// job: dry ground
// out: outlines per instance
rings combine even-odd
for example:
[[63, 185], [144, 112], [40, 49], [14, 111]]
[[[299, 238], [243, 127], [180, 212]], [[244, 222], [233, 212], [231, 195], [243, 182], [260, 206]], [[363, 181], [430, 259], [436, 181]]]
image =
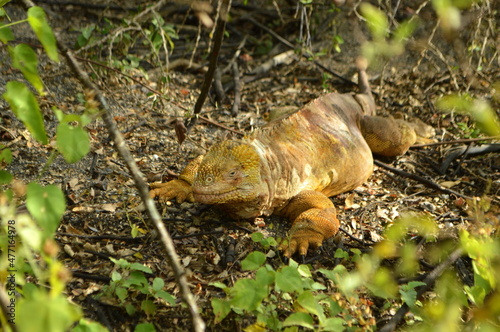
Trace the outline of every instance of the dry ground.
[[[287, 105], [299, 106], [329, 91], [352, 91], [356, 88], [329, 74], [312, 61], [297, 56], [286, 64], [274, 67], [242, 85], [240, 110], [236, 116], [231, 115], [233, 92], [229, 91], [221, 105], [216, 107], [213, 96], [205, 105], [202, 115], [213, 122], [200, 121], [185, 142], [179, 147], [173, 127], [173, 121], [187, 117], [197, 98], [207, 64], [206, 55], [209, 31], [203, 28], [193, 59], [202, 69], [177, 68], [167, 73], [168, 81], [163, 83], [155, 62], [145, 58], [146, 47], [133, 46], [127, 52], [145, 60], [141, 64], [149, 76], [136, 68], [129, 72], [140, 84], [118, 73], [86, 61], [85, 67], [108, 98], [114, 117], [142, 171], [149, 180], [168, 179], [170, 173], [178, 173], [189, 160], [203, 152], [215, 142], [227, 137], [238, 135], [225, 128], [247, 132], [266, 122], [263, 118], [272, 109]], [[60, 156], [42, 175], [41, 182], [60, 185], [65, 190], [68, 206], [56, 238], [63, 250], [60, 258], [75, 277], [68, 284], [68, 296], [85, 308], [86, 315], [117, 331], [133, 330], [135, 323], [148, 319], [162, 330], [189, 330], [190, 321], [186, 312], [180, 308], [160, 307], [155, 315], [148, 318], [144, 315], [128, 316], [115, 300], [97, 297], [106, 283], [114, 266], [107, 257], [124, 258], [150, 266], [156, 276], [165, 279], [168, 291], [175, 295], [177, 291], [172, 272], [165, 260], [162, 247], [141, 211], [136, 191], [126, 169], [115, 152], [102, 122], [98, 120], [88, 126], [93, 150], [83, 160], [73, 165], [67, 165]], [[418, 117], [435, 128], [437, 142], [476, 137], [474, 123], [468, 116], [454, 113], [440, 113], [433, 104], [439, 96], [460, 91], [490, 101], [498, 112], [498, 101], [492, 99], [493, 84], [499, 77], [499, 34], [491, 31], [499, 21], [497, 1], [488, 1], [497, 11], [496, 16], [479, 5], [464, 13], [464, 24], [455, 40], [447, 41], [436, 27], [435, 14], [429, 3], [420, 11], [421, 25], [408, 45], [405, 54], [385, 62], [384, 66], [370, 69], [371, 82], [381, 114], [401, 113], [408, 117]], [[345, 230], [360, 242], [343, 233], [334, 241], [327, 242], [323, 251], [310, 253], [306, 260], [315, 268], [334, 266], [333, 253], [339, 245], [344, 248], [355, 247], [369, 251], [371, 241], [379, 241], [384, 228], [405, 211], [418, 211], [434, 217], [444, 231], [467, 225], [470, 219], [467, 209], [471, 204], [459, 196], [476, 197], [489, 196], [497, 205], [500, 199], [500, 157], [498, 153], [459, 156], [447, 163], [449, 152], [460, 144], [442, 144], [411, 149], [405, 156], [383, 162], [451, 189], [459, 194], [439, 192], [427, 184], [376, 167], [372, 177], [360, 188], [333, 198]], [[161, 206], [167, 228], [172, 236], [210, 330], [220, 330], [212, 322], [210, 298], [222, 294], [208, 283], [216, 281], [231, 283], [248, 274], [239, 270], [239, 262], [249, 252], [259, 248], [249, 237], [252, 232], [261, 231], [267, 235], [282, 236], [287, 228], [286, 221], [266, 217], [266, 221], [276, 227], [262, 228], [259, 223], [228, 221], [207, 207], [191, 204]], [[275, 7], [252, 2], [246, 7], [239, 3], [234, 4], [219, 62], [222, 69], [230, 62], [244, 37], [249, 36], [236, 60], [242, 77], [275, 55], [288, 49], [266, 31], [242, 17], [248, 14], [294, 44], [301, 30], [300, 18], [293, 18], [294, 8], [289, 1], [279, 5], [283, 19], [279, 19]], [[315, 52], [326, 51], [315, 60], [348, 80], [354, 79], [354, 60], [360, 51], [360, 46], [370, 36], [351, 3], [330, 14], [320, 5], [310, 18], [312, 43]], [[53, 147], [39, 145], [29, 135], [2, 99], [0, 140], [15, 152], [15, 160], [9, 168], [16, 178], [28, 182], [37, 179]], [[53, 135], [55, 118], [50, 108], [56, 106], [69, 112], [82, 112], [83, 90], [65, 63], [51, 64], [41, 55], [40, 71], [49, 93], [41, 102], [47, 128]], [[50, 23], [68, 45], [74, 45], [79, 29], [92, 23], [105, 27], [104, 16], [119, 25], [119, 18], [133, 15], [130, 11], [118, 9], [106, 10], [93, 8], [89, 2], [80, 4], [41, 3], [48, 13]], [[190, 59], [198, 33], [197, 20], [184, 8], [170, 4], [163, 12], [165, 21], [182, 26], [169, 60]], [[399, 21], [414, 14], [425, 1], [403, 0], [398, 6], [382, 0], [381, 7]], [[0, 47], [0, 93], [6, 81], [20, 78], [20, 74], [9, 67], [5, 47]], [[95, 47], [79, 54], [84, 58], [106, 60], [108, 47]], [[37, 44], [36, 40], [25, 31], [17, 30], [17, 41]], [[5, 7], [12, 17], [21, 17], [23, 11], [13, 3]], [[344, 40], [339, 54], [332, 48], [332, 38], [338, 35]], [[234, 330], [240, 323], [232, 321], [223, 324], [222, 329]], [[118, 41], [113, 55], [123, 60]], [[484, 146], [492, 141], [466, 143], [470, 146]], [[278, 256], [269, 260], [274, 267], [282, 263]], [[148, 88], [162, 91], [166, 99], [152, 93]], [[139, 239], [131, 236], [132, 229], [139, 230]], [[230, 71], [222, 80], [231, 82]], [[482, 70], [476, 70], [481, 59]], [[469, 48], [474, 43], [479, 49]]]

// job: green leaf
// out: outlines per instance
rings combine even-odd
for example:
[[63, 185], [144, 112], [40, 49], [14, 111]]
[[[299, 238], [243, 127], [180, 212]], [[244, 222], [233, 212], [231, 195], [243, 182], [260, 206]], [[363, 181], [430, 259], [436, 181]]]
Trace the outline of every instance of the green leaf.
[[122, 280], [123, 278], [122, 274], [117, 271], [112, 271], [111, 278], [111, 280], [115, 282], [118, 281]]
[[257, 269], [265, 263], [266, 259], [266, 257], [264, 253], [257, 251], [253, 251], [255, 252], [251, 252], [241, 263], [241, 266], [242, 270], [248, 270], [252, 271]]
[[314, 330], [314, 321], [313, 319], [309, 314], [301, 312], [296, 312], [298, 313], [294, 313], [287, 317], [283, 323], [284, 328], [285, 327], [290, 326], [300, 326]]
[[9, 172], [2, 170], [0, 170], [0, 184], [7, 184], [11, 182], [13, 178], [13, 177]]
[[135, 288], [139, 289], [144, 289], [144, 287], [148, 285], [148, 282], [146, 278], [142, 272], [138, 271], [132, 271], [129, 276], [129, 277], [125, 279], [124, 286], [126, 287], [134, 285], [135, 286], [140, 286]]
[[59, 62], [57, 50], [56, 40], [52, 31], [52, 30], [48, 24], [45, 13], [41, 7], [35, 6], [28, 9], [28, 22], [42, 44], [50, 59], [56, 62]]
[[299, 292], [303, 290], [303, 285], [301, 277], [299, 273], [295, 267], [289, 266], [284, 266], [281, 270], [276, 272], [275, 280], [276, 284], [276, 287], [283, 291], [288, 292]]
[[267, 287], [260, 287], [255, 280], [249, 279], [239, 279], [235, 284], [229, 291], [231, 298], [230, 303], [234, 306], [243, 310], [251, 311], [256, 309], [260, 304], [264, 298], [268, 295], [268, 291]]
[[14, 36], [11, 29], [8, 27], [4, 27], [4, 24], [0, 23], [0, 42], [5, 43], [5, 44], [12, 40], [14, 40]]
[[162, 290], [159, 290], [155, 295], [156, 298], [160, 298], [167, 302], [168, 303], [173, 306], [174, 305], [176, 304], [176, 299], [174, 296], [167, 292]]
[[299, 273], [302, 277], [311, 278], [312, 276], [309, 266], [304, 264], [300, 264], [302, 265], [299, 265], [298, 269], [297, 269]]
[[6, 164], [10, 164], [12, 161], [12, 153], [10, 149], [8, 148], [6, 148], [0, 151], [0, 162], [5, 162]]
[[417, 281], [413, 281], [415, 282], [410, 282], [406, 285], [402, 285], [399, 291], [401, 295], [401, 299], [410, 307], [414, 307], [416, 303], [417, 299], [417, 293], [415, 289], [417, 287], [421, 286], [426, 285], [425, 283]]
[[225, 283], [219, 282], [213, 282], [208, 284], [211, 286], [213, 286], [224, 290], [228, 289], [227, 285], [223, 284]]
[[110, 259], [113, 263], [117, 265], [121, 268], [126, 269], [130, 268], [131, 263], [126, 260], [122, 258], [118, 259], [118, 260], [111, 257], [110, 258]]
[[326, 319], [322, 306], [319, 303], [319, 302], [310, 291], [303, 291], [305, 292], [301, 293], [297, 299], [297, 302], [305, 309], [310, 313], [316, 315], [321, 323]]
[[252, 241], [256, 242], [257, 243], [261, 241], [264, 237], [264, 235], [263, 234], [259, 232], [254, 232], [256, 233], [252, 233], [251, 236]]
[[88, 134], [82, 127], [78, 126], [72, 126], [66, 123], [59, 123], [56, 133], [57, 135], [56, 141], [58, 149], [68, 163], [73, 163], [78, 161], [86, 155], [90, 150], [90, 146]]
[[338, 248], [335, 253], [334, 256], [336, 258], [348, 259], [349, 257], [349, 253], [346, 251], [340, 248]]
[[130, 269], [132, 270], [141, 271], [146, 273], [150, 273], [151, 274], [153, 272], [152, 269], [140, 263], [133, 263], [130, 265]]
[[134, 332], [156, 332], [156, 330], [154, 324], [150, 323], [143, 323], [139, 324], [135, 327]]
[[122, 287], [118, 287], [115, 289], [115, 293], [120, 300], [120, 301], [124, 302], [128, 295], [128, 292], [126, 288]]
[[412, 20], [406, 21], [400, 24], [398, 28], [394, 31], [393, 35], [393, 39], [396, 43], [400, 43], [405, 41], [414, 32], [418, 25], [417, 20], [413, 19], [415, 20]]
[[49, 185], [44, 187], [36, 183], [30, 183], [27, 187], [27, 192], [26, 205], [30, 213], [42, 228], [45, 236], [51, 236], [56, 230], [59, 225], [62, 216], [66, 208], [66, 205], [64, 195], [60, 188], [53, 185]]
[[154, 278], [152, 285], [152, 289], [157, 292], [163, 289], [164, 285], [164, 280], [160, 278], [156, 277], [158, 278]]
[[150, 300], [143, 300], [141, 304], [141, 308], [148, 316], [153, 315], [156, 311], [156, 305]]
[[211, 303], [213, 311], [215, 315], [215, 323], [219, 323], [220, 322], [228, 315], [231, 310], [231, 308], [230, 304], [227, 300], [218, 298], [212, 298]]
[[31, 47], [25, 44], [20, 44], [13, 48], [9, 48], [9, 52], [13, 61], [12, 64], [14, 68], [18, 69], [22, 72], [24, 76], [35, 88], [39, 94], [43, 95], [43, 84], [38, 72], [37, 67], [38, 63], [38, 59], [36, 54]]
[[6, 84], [6, 91], [3, 95], [3, 97], [9, 104], [16, 117], [18, 117], [28, 129], [35, 139], [43, 144], [47, 144], [48, 142], [40, 109], [35, 97], [31, 91], [22, 82], [11, 81]]
[[393, 298], [397, 293], [397, 285], [392, 276], [391, 271], [384, 267], [380, 267], [371, 278], [366, 285], [368, 289], [374, 293], [374, 295], [385, 299], [389, 298]]
[[133, 316], [137, 311], [134, 305], [130, 303], [128, 303], [125, 305], [125, 309], [127, 313], [129, 316]]
[[266, 287], [271, 285], [275, 280], [275, 271], [271, 270], [270, 272], [265, 266], [263, 266], [256, 271], [255, 279], [257, 284], [261, 287]]

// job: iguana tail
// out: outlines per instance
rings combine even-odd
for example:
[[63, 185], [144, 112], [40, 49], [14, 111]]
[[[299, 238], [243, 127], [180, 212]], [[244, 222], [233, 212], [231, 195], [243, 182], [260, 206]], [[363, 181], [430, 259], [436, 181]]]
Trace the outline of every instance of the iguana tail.
[[358, 85], [360, 93], [355, 96], [355, 98], [362, 107], [365, 115], [375, 115], [376, 111], [375, 103], [373, 98], [366, 71], [368, 63], [366, 59], [360, 56], [356, 61], [356, 65], [358, 69]]

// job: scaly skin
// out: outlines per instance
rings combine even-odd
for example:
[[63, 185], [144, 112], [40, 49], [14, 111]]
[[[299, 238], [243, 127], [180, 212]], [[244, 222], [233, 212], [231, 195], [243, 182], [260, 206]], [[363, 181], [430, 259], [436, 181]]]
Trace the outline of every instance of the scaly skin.
[[151, 197], [158, 197], [162, 202], [175, 198], [179, 203], [186, 200], [216, 205], [234, 218], [242, 219], [274, 214], [286, 217], [292, 222], [289, 242], [281, 244], [280, 248], [288, 258], [295, 253], [306, 255], [309, 248], [316, 248], [338, 232], [339, 224], [333, 204], [328, 197], [351, 190], [359, 186], [371, 175], [373, 168], [372, 152], [386, 156], [402, 155], [414, 143], [417, 136], [413, 124], [400, 120], [375, 116], [375, 106], [364, 69], [359, 71], [360, 94], [355, 95], [331, 93], [314, 100], [299, 110], [275, 120], [242, 140], [230, 140], [214, 145], [205, 156], [201, 156], [189, 163], [177, 180], [152, 186]]

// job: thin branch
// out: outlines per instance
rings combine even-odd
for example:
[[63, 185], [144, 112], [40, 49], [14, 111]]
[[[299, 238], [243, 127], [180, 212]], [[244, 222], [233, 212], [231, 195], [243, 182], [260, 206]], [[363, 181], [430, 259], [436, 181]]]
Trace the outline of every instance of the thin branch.
[[[437, 278], [441, 276], [446, 269], [453, 264], [462, 256], [463, 252], [462, 248], [456, 248], [447, 258], [447, 259], [433, 269], [426, 277], [423, 281], [426, 284], [417, 288], [416, 287], [417, 295], [417, 299], [421, 298], [424, 292], [428, 291], [432, 286], [435, 282]], [[394, 331], [406, 314], [410, 309], [410, 308], [405, 302], [398, 310], [388, 323], [381, 328], [378, 332], [387, 332]]]
[[459, 144], [470, 143], [480, 141], [495, 140], [499, 140], [500, 136], [492, 136], [490, 137], [475, 138], [467, 139], [461, 139], [445, 141], [438, 142], [434, 142], [422, 144], [416, 144], [411, 146], [410, 148], [418, 148], [432, 146], [440, 145], [453, 144]]
[[[250, 22], [271, 35], [284, 45], [291, 49], [295, 50], [297, 47], [281, 36], [275, 32], [259, 22], [254, 19], [250, 16], [245, 16], [241, 18]], [[314, 59], [313, 62], [314, 64], [330, 74], [335, 77], [339, 78], [344, 82], [353, 86], [357, 86], [357, 84], [326, 67]], [[308, 59], [312, 58], [313, 56], [310, 52], [302, 52], [302, 56]]]
[[241, 83], [240, 83], [238, 66], [237, 61], [233, 62], [233, 70], [234, 90], [234, 102], [232, 108], [232, 115], [235, 116], [237, 115], [240, 107], [241, 99]]
[[415, 180], [426, 185], [426, 186], [444, 193], [451, 194], [467, 199], [471, 199], [471, 197], [462, 194], [451, 189], [445, 188], [434, 182], [414, 174], [410, 173], [404, 171], [390, 166], [377, 160], [374, 160], [374, 164], [378, 166], [382, 167], [398, 175]]
[[196, 124], [199, 114], [205, 101], [212, 83], [223, 38], [227, 19], [231, 3], [231, 0], [222, 0], [221, 11], [217, 20], [217, 25], [214, 34], [214, 43], [212, 51], [210, 55], [209, 63], [209, 67], [207, 72], [197, 100], [194, 107], [193, 116], [186, 121], [186, 127], [188, 131]]
[[[124, 76], [145, 88], [153, 93], [159, 97], [178, 107], [187, 112], [190, 110], [168, 97], [167, 97], [159, 91], [150, 87], [139, 80], [128, 74], [124, 73], [117, 69], [96, 61], [74, 55], [76, 59], [81, 61], [90, 63], [107, 69], [115, 72], [120, 75]], [[239, 135], [244, 135], [242, 132], [232, 129], [224, 125], [209, 119], [203, 116], [199, 115], [198, 119], [210, 124], [217, 126], [226, 130], [231, 131]], [[40, 47], [42, 46], [34, 45], [33, 46]]]
[[[154, 202], [149, 196], [149, 189], [130, 151], [111, 114], [107, 101], [101, 92], [91, 81], [87, 73], [81, 68], [80, 64], [75, 57], [72, 51], [68, 50], [64, 44], [60, 42], [56, 35], [56, 41], [59, 48], [66, 59], [71, 69], [85, 87], [93, 92], [103, 111], [102, 118], [114, 143], [115, 148], [125, 162], [134, 181], [135, 185], [144, 204], [148, 215], [160, 235], [163, 245], [164, 243], [166, 257], [169, 264], [173, 271], [180, 290], [181, 297], [188, 307], [191, 317], [194, 331], [201, 332], [205, 330], [205, 324], [200, 315], [198, 307], [189, 288], [184, 270], [181, 265], [172, 239], [167, 231], [155, 206]], [[35, 6], [33, 2], [29, 0], [23, 0], [23, 4], [27, 9]]]

